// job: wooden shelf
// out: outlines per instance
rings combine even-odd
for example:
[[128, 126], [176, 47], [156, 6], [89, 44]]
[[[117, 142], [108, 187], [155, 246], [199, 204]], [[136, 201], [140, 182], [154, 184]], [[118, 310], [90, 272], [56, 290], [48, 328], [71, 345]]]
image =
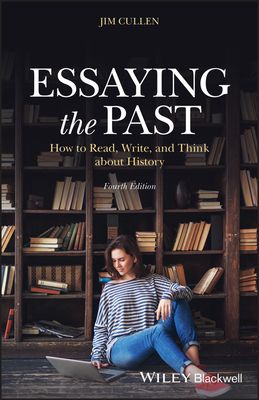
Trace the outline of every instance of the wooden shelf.
[[240, 209], [242, 211], [258, 211], [258, 207], [254, 206], [253, 207], [241, 206]]
[[130, 171], [131, 173], [136, 170], [138, 171], [145, 170], [153, 171], [157, 169], [158, 168], [159, 170], [159, 166], [155, 167], [155, 166], [150, 167], [148, 166], [131, 166], [133, 167], [127, 166], [94, 166], [93, 168], [95, 172], [98, 171], [115, 171], [113, 170], [120, 171]]
[[27, 253], [23, 252], [23, 255], [31, 257], [32, 256], [44, 256], [51, 257], [49, 256], [60, 257], [70, 257], [85, 256], [85, 251], [57, 251], [53, 252], [39, 252]]
[[46, 210], [40, 209], [42, 210], [36, 210], [27, 209], [23, 210], [23, 213], [28, 214], [48, 214], [46, 215], [53, 214], [74, 214], [85, 215], [85, 210]]
[[240, 254], [257, 254], [257, 250], [249, 250], [251, 251], [245, 250], [240, 250]]
[[14, 172], [15, 171], [15, 167], [14, 166], [10, 167], [8, 167], [2, 166], [1, 169], [2, 172]]
[[259, 292], [240, 292], [240, 296], [243, 297], [257, 297], [258, 293]]
[[225, 166], [224, 165], [214, 166], [198, 166], [192, 165], [194, 166], [184, 165], [166, 165], [165, 168], [165, 170], [202, 170], [207, 171], [205, 170], [212, 171], [216, 170], [214, 171], [224, 170], [225, 168]]
[[93, 213], [96, 214], [154, 214], [155, 212], [155, 210], [153, 209], [144, 209], [142, 210], [109, 210], [111, 211], [103, 210], [94, 210]]
[[225, 209], [202, 209], [191, 208], [187, 209], [164, 209], [164, 213], [180, 213], [178, 214], [193, 213], [199, 214], [202, 213], [224, 213], [225, 211]]
[[77, 171], [85, 171], [85, 167], [80, 166], [78, 167], [62, 167], [64, 166], [56, 167], [47, 167], [29, 166], [25, 166], [24, 169], [26, 171], [63, 171], [63, 172], [72, 171], [76, 172]]
[[201, 251], [164, 251], [164, 255], [181, 255], [185, 256], [198, 255], [210, 255], [219, 254], [223, 254], [223, 250], [205, 250]]
[[4, 214], [14, 214], [15, 212], [15, 210], [2, 210], [0, 211]]
[[24, 298], [22, 299], [45, 300], [59, 300], [78, 299], [84, 299], [85, 297], [85, 293], [72, 293], [56, 295], [45, 295], [29, 293], [24, 293], [22, 297]]
[[240, 169], [245, 169], [243, 168], [248, 169], [256, 169], [258, 168], [258, 164], [245, 163], [241, 163], [240, 165]]
[[1, 298], [3, 300], [14, 300], [15, 296], [13, 295], [2, 295]]
[[241, 122], [241, 126], [249, 126], [247, 125], [252, 126], [257, 126], [257, 121], [255, 120], [242, 120]]
[[0, 255], [3, 257], [15, 256], [15, 253], [13, 252], [4, 252]]

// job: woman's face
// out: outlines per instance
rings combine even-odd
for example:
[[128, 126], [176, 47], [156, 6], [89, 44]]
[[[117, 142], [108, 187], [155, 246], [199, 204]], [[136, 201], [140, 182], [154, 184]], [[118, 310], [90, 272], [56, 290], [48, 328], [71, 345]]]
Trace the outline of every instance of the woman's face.
[[111, 253], [112, 263], [113, 261], [113, 266], [118, 272], [123, 279], [126, 279], [135, 277], [135, 275], [133, 271], [134, 262], [137, 262], [136, 258], [128, 254], [122, 249], [113, 249]]

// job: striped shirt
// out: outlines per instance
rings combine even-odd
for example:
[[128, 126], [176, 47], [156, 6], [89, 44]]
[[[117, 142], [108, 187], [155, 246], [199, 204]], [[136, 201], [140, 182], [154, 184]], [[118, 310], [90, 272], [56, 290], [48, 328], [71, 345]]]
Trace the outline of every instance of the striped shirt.
[[158, 304], [161, 299], [171, 299], [169, 300], [183, 299], [190, 301], [192, 297], [192, 292], [190, 288], [172, 282], [166, 277], [156, 274], [149, 274], [148, 276], [119, 283], [108, 282], [104, 287], [100, 300], [97, 318], [95, 323], [94, 330], [93, 346], [91, 355], [93, 360], [110, 361], [110, 355], [111, 347], [119, 337], [153, 326], [156, 322], [156, 311]]

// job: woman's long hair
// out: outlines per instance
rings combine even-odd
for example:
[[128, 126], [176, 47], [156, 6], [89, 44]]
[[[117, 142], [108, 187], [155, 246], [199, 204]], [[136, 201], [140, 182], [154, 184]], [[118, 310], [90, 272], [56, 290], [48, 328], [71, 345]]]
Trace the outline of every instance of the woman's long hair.
[[112, 258], [111, 254], [113, 250], [118, 249], [124, 250], [126, 253], [136, 259], [133, 266], [133, 271], [137, 279], [146, 275], [146, 271], [144, 266], [142, 262], [142, 258], [137, 244], [134, 238], [130, 236], [126, 235], [120, 235], [111, 242], [108, 246], [105, 251], [105, 257], [106, 267], [107, 271], [112, 275], [112, 279], [119, 279], [120, 275], [113, 265]]

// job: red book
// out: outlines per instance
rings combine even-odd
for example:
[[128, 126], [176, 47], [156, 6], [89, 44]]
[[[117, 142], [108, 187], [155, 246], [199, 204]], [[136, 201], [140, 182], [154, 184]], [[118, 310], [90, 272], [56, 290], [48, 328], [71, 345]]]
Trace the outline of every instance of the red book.
[[49, 294], [56, 295], [60, 294], [60, 290], [52, 289], [37, 287], [31, 287], [30, 290], [31, 292], [40, 293], [44, 293]]
[[4, 335], [4, 339], [8, 339], [10, 334], [11, 329], [13, 324], [14, 316], [14, 309], [9, 309], [9, 311], [6, 327]]

